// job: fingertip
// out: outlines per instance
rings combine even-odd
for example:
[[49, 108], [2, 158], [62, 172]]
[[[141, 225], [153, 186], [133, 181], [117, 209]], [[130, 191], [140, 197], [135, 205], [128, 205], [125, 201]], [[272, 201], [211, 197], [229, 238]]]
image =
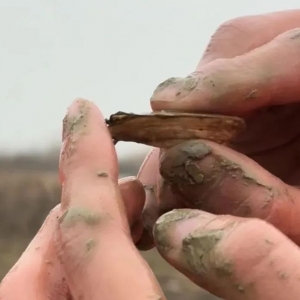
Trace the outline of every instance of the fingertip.
[[145, 201], [145, 192], [143, 184], [136, 177], [132, 176], [133, 177], [128, 177], [119, 179], [119, 186], [120, 190], [126, 210], [129, 224], [132, 225], [139, 220], [143, 209]]
[[[300, 290], [295, 284], [299, 277], [299, 268], [292, 263], [299, 260], [300, 254], [298, 248], [279, 231], [264, 221], [257, 219], [244, 219], [226, 215], [218, 216], [195, 210], [175, 210], [161, 217], [155, 225], [154, 234], [156, 246], [164, 258], [198, 285], [221, 298], [230, 299], [244, 299], [245, 295], [251, 299], [284, 299], [287, 292], [294, 297], [299, 294]], [[289, 252], [289, 257], [285, 256]]]
[[115, 149], [110, 135], [101, 112], [95, 104], [90, 101], [83, 99], [75, 99], [69, 107], [66, 115], [63, 121], [63, 141], [60, 158], [60, 176], [62, 180], [69, 176], [76, 171], [80, 169], [82, 173], [88, 170], [94, 171], [95, 176], [106, 178], [108, 176], [116, 181], [118, 177], [118, 170], [117, 159]]
[[[281, 201], [287, 198], [287, 188], [290, 193], [290, 190], [283, 182], [263, 168], [250, 158], [227, 147], [212, 142], [201, 140], [194, 140], [180, 144], [165, 151], [160, 160], [160, 172], [162, 176], [169, 184], [172, 188], [173, 192], [179, 194], [188, 207], [199, 209], [216, 214], [229, 214], [242, 217], [246, 217], [266, 219], [279, 228], [286, 234], [291, 234], [295, 235], [297, 226], [290, 226], [290, 221], [294, 222], [294, 218], [288, 218], [289, 222], [286, 221], [287, 216], [291, 216], [291, 201]], [[293, 204], [293, 210], [298, 211], [298, 207]], [[292, 193], [290, 197], [297, 198]]]
[[[201, 230], [206, 227], [206, 225], [215, 220], [216, 216], [212, 214], [206, 212], [193, 209], [183, 208], [185, 209], [175, 209], [171, 211], [160, 216], [156, 222], [153, 228], [153, 234], [155, 243], [157, 248], [162, 255], [166, 257], [177, 257], [181, 249], [186, 238], [190, 237], [191, 233], [192, 232], [197, 229]], [[219, 220], [219, 227], [227, 225], [226, 223], [221, 217]]]
[[180, 248], [182, 235], [188, 234], [189, 228], [186, 232], [185, 227], [181, 228], [180, 235], [174, 234], [174, 230], [176, 229], [178, 224], [182, 224], [183, 221], [199, 216], [199, 212], [197, 210], [187, 209], [176, 209], [164, 214], [158, 218], [153, 227], [153, 231], [154, 241], [157, 248], [160, 253], [164, 255], [170, 255], [170, 252], [175, 251]]
[[151, 107], [153, 111], [170, 110], [188, 111], [190, 110], [186, 107], [188, 103], [180, 101], [185, 99], [188, 95], [198, 87], [200, 79], [199, 77], [191, 75], [185, 78], [173, 77], [166, 80], [160, 84], [158, 86], [154, 91], [152, 96], [150, 100]]

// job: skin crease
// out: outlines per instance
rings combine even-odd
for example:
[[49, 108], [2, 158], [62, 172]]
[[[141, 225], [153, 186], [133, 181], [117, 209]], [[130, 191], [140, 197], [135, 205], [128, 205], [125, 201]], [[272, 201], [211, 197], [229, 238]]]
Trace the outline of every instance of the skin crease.
[[[295, 10], [267, 15], [241, 18], [225, 23], [214, 35], [192, 80], [197, 80], [204, 71], [221, 81], [218, 73], [228, 69], [229, 89], [217, 95], [206, 89], [210, 84], [187, 93], [182, 89], [179, 99], [175, 99], [180, 83], [157, 90], [152, 97], [152, 109], [194, 110], [238, 114], [247, 118], [248, 128], [229, 148], [204, 141], [192, 141], [163, 151], [159, 154], [157, 150], [146, 160], [139, 173], [139, 180], [131, 178], [118, 182], [118, 170], [116, 154], [101, 113], [95, 105], [86, 100], [78, 99], [73, 102], [64, 120], [63, 141], [59, 170], [62, 187], [61, 204], [52, 210], [41, 229], [17, 263], [0, 284], [0, 299], [17, 299], [20, 292], [23, 299], [56, 299], [60, 300], [81, 299], [166, 299], [150, 269], [138, 252], [134, 244], [140, 245], [143, 240], [155, 246], [166, 260], [195, 283], [224, 299], [297, 299], [300, 295], [299, 279], [300, 261], [299, 243], [298, 208], [298, 190], [292, 186], [298, 184], [297, 154], [298, 146], [296, 122], [298, 90], [297, 79], [291, 80], [298, 72], [297, 41], [291, 38], [297, 36], [297, 31], [285, 32], [299, 26], [300, 10]], [[144, 214], [148, 210], [153, 228], [153, 242], [149, 233], [141, 235], [141, 224], [140, 215], [144, 205]], [[237, 95], [250, 95], [245, 106], [240, 104], [238, 96], [224, 100], [237, 87]], [[266, 74], [268, 79], [256, 92], [253, 84]], [[274, 48], [279, 57], [274, 63], [277, 68], [275, 73], [268, 60], [274, 53]], [[291, 103], [280, 108], [268, 107], [273, 104]], [[281, 95], [288, 88], [290, 98], [286, 99]], [[144, 193], [141, 183], [151, 186]], [[189, 208], [166, 211], [179, 206]], [[236, 74], [246, 74], [241, 81]], [[256, 112], [257, 107], [264, 107], [263, 111]], [[283, 32], [277, 41], [272, 40]], [[209, 102], [211, 95], [217, 96]], [[236, 78], [238, 86], [234, 84]]]

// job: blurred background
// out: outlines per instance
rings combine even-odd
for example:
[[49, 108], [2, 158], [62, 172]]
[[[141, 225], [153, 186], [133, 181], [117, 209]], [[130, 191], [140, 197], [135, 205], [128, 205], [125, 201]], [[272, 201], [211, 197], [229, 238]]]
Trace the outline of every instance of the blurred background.
[[[0, 0], [0, 113], [0, 280], [4, 276], [36, 233], [50, 209], [60, 201], [60, 189], [57, 176], [57, 169], [62, 120], [69, 104], [77, 97], [83, 97], [95, 102], [106, 116], [121, 110], [127, 112], [150, 112], [149, 100], [154, 89], [162, 81], [173, 76], [184, 76], [193, 71], [213, 33], [222, 22], [239, 16], [288, 9], [299, 8], [298, 1], [287, 0], [283, 1], [268, 0], [262, 1], [217, 0], [203, 1], [195, 0], [183, 1], [173, 0], [115, 1], [93, 0]], [[198, 288], [169, 266], [153, 250], [143, 254], [153, 269], [169, 299], [204, 300], [217, 299]], [[119, 143], [117, 149], [121, 170], [121, 176], [136, 174], [148, 148], [137, 144]]]

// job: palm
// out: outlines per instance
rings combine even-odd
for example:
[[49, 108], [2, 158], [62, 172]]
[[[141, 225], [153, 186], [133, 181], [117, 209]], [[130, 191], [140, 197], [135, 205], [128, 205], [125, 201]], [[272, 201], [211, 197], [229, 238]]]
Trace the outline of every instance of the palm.
[[244, 154], [253, 159], [270, 172], [287, 183], [297, 185], [300, 180], [299, 149], [300, 151], [300, 121], [299, 117], [300, 113], [300, 104], [290, 104], [283, 106], [273, 106], [260, 111], [246, 118], [247, 129], [230, 145], [233, 149]]

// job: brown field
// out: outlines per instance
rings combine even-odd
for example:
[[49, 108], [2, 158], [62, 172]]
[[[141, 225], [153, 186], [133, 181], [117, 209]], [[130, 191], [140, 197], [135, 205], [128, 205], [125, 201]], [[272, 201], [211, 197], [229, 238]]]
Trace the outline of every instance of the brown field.
[[[22, 156], [10, 158], [4, 157], [0, 158], [0, 202], [1, 206], [0, 215], [0, 281], [17, 259], [36, 233], [50, 210], [60, 201], [60, 188], [56, 171], [57, 165], [57, 152], [41, 156]], [[170, 266], [159, 256], [155, 250], [141, 253], [146, 259], [156, 275], [163, 288], [168, 299], [177, 300], [181, 299], [190, 300], [215, 300], [218, 298], [213, 297], [190, 282], [183, 276]], [[121, 165], [121, 174], [134, 175], [140, 162], [137, 160], [133, 162], [128, 161]]]

